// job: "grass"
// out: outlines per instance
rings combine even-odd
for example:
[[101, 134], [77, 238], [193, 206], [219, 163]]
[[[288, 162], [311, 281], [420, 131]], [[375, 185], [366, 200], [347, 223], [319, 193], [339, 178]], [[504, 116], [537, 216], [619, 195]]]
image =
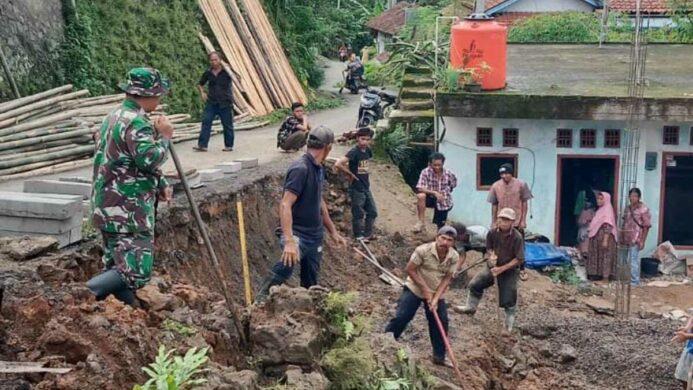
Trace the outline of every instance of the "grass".
[[[305, 108], [310, 113], [317, 111], [336, 108], [344, 105], [345, 101], [343, 98], [327, 92], [315, 90], [309, 91], [309, 102]], [[266, 115], [257, 118], [258, 121], [267, 121], [271, 124], [276, 124], [281, 122], [292, 113], [289, 108], [283, 108], [274, 111]]]

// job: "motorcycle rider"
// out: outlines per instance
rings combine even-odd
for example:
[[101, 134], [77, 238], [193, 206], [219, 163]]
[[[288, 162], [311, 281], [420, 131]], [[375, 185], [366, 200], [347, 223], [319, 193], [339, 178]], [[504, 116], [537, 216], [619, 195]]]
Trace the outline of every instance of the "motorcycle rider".
[[347, 64], [346, 75], [346, 87], [352, 91], [357, 90], [356, 80], [362, 77], [364, 73], [364, 67], [360, 60], [356, 55], [357, 54], [352, 53], [349, 59], [349, 63]]

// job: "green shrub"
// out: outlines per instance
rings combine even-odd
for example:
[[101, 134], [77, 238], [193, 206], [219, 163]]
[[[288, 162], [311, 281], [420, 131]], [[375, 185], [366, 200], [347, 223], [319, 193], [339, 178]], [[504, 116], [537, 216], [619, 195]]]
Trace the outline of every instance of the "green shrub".
[[179, 356], [171, 356], [174, 350], [166, 350], [165, 346], [160, 346], [158, 352], [155, 362], [141, 369], [146, 372], [150, 379], [143, 385], [135, 385], [133, 390], [179, 390], [188, 389], [206, 382], [206, 379], [195, 379], [193, 378], [205, 371], [201, 368], [207, 361], [208, 348], [197, 349], [192, 347], [183, 357]]
[[323, 357], [320, 364], [324, 368], [326, 376], [331, 380], [333, 389], [344, 390], [369, 388], [374, 374], [377, 368], [377, 364], [373, 352], [368, 343], [365, 339], [359, 339], [350, 343], [345, 343], [327, 352]]
[[381, 132], [376, 135], [373, 150], [376, 158], [383, 159], [388, 159], [397, 165], [405, 180], [412, 187], [416, 185], [421, 170], [427, 166], [430, 149], [424, 147], [414, 146], [410, 146], [408, 142], [421, 142], [426, 141], [432, 132], [432, 124], [420, 124], [414, 123], [411, 130], [408, 134], [402, 125], [397, 125], [391, 132]]

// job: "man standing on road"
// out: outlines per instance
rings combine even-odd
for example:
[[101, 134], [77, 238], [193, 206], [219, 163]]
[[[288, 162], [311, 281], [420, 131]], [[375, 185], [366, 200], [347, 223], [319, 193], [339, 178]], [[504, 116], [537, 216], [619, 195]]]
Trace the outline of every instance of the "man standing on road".
[[358, 129], [356, 135], [357, 145], [350, 150], [346, 155], [337, 161], [335, 167], [350, 176], [350, 186], [349, 191], [351, 199], [352, 223], [354, 237], [358, 240], [362, 239], [367, 242], [372, 237], [374, 224], [377, 214], [377, 209], [370, 189], [369, 174], [369, 161], [373, 156], [370, 146], [373, 132], [369, 127], [363, 127]]
[[337, 245], [345, 245], [346, 241], [339, 233], [330, 218], [326, 204], [322, 197], [322, 192], [325, 180], [323, 163], [331, 151], [334, 140], [333, 132], [322, 125], [310, 131], [307, 140], [307, 151], [302, 157], [291, 164], [285, 178], [283, 195], [280, 204], [282, 258], [274, 266], [257, 294], [256, 301], [260, 302], [267, 298], [271, 286], [282, 284], [291, 277], [295, 265], [300, 262], [301, 267], [300, 271], [301, 287], [308, 288], [317, 284], [323, 249], [322, 245], [325, 228]]
[[88, 280], [87, 285], [99, 301], [111, 294], [126, 304], [135, 305], [134, 290], [142, 287], [149, 281], [154, 261], [153, 249], [156, 199], [170, 201], [172, 197], [172, 189], [167, 183], [160, 170], [165, 160], [174, 128], [165, 116], [158, 116], [152, 122], [145, 114], [155, 110], [164, 94], [168, 92], [169, 82], [154, 68], [134, 68], [127, 74], [127, 82], [120, 85], [126, 94], [126, 98], [120, 107], [111, 112], [104, 120], [96, 137], [91, 205], [93, 212], [92, 220], [95, 228], [100, 230], [103, 238], [103, 260], [106, 271]]
[[512, 331], [517, 309], [517, 281], [519, 274], [518, 268], [524, 261], [524, 241], [520, 233], [512, 227], [516, 219], [515, 211], [510, 208], [504, 208], [498, 214], [498, 220], [493, 230], [487, 234], [486, 246], [489, 259], [493, 265], [488, 265], [473, 278], [469, 286], [469, 293], [466, 306], [457, 306], [452, 309], [463, 314], [474, 314], [485, 290], [493, 285], [497, 279], [499, 294], [499, 306], [505, 309], [505, 328], [508, 332]]
[[395, 317], [389, 321], [385, 331], [393, 334], [394, 338], [398, 339], [416, 313], [423, 301], [429, 329], [429, 334], [433, 350], [432, 362], [437, 365], [446, 365], [444, 339], [437, 326], [432, 310], [436, 311], [447, 335], [448, 327], [447, 307], [443, 297], [455, 273], [464, 261], [454, 249], [455, 238], [457, 237], [457, 232], [452, 226], [445, 226], [439, 229], [435, 241], [417, 247], [411, 257], [405, 269], [408, 275], [398, 305]]
[[443, 154], [435, 152], [431, 154], [429, 158], [429, 166], [421, 172], [416, 188], [418, 192], [417, 197], [417, 211], [419, 220], [414, 229], [415, 232], [421, 232], [425, 230], [425, 212], [426, 208], [434, 208], [433, 222], [439, 228], [445, 224], [449, 212], [453, 206], [451, 193], [457, 185], [457, 178], [452, 172], [444, 168], [445, 158]]
[[[520, 235], [524, 238], [528, 205], [528, 200], [533, 198], [531, 191], [525, 182], [514, 177], [514, 170], [512, 164], [507, 163], [502, 165], [499, 170], [500, 179], [493, 183], [488, 195], [487, 201], [492, 204], [492, 224], [495, 224], [498, 219], [498, 210], [505, 208], [509, 208], [513, 209], [517, 217], [512, 226], [519, 231]], [[525, 281], [527, 277], [523, 264], [520, 269], [520, 278]]]
[[622, 243], [628, 246], [628, 257], [630, 261], [631, 277], [631, 283], [634, 287], [640, 285], [640, 275], [641, 267], [639, 253], [644, 247], [651, 224], [651, 215], [649, 209], [641, 200], [641, 190], [638, 188], [632, 188], [629, 192], [629, 206], [625, 209], [623, 228], [623, 232], [621, 235]]
[[292, 114], [286, 118], [280, 127], [277, 138], [277, 147], [278, 147], [285, 151], [297, 151], [305, 145], [307, 135], [311, 128], [308, 120], [308, 116], [305, 112], [304, 104], [295, 101], [291, 106]]
[[[198, 87], [202, 100], [206, 103], [203, 115], [200, 133], [198, 141], [198, 145], [193, 147], [194, 151], [205, 152], [208, 150], [208, 146], [211, 134], [212, 123], [217, 115], [220, 119], [223, 127], [224, 141], [224, 146], [223, 151], [232, 151], [234, 146], [233, 111], [233, 106], [232, 83], [231, 77], [222, 67], [223, 63], [218, 52], [210, 52], [208, 56], [211, 67], [205, 71], [199, 82]], [[209, 93], [204, 92], [204, 84], [208, 84], [208, 89]]]

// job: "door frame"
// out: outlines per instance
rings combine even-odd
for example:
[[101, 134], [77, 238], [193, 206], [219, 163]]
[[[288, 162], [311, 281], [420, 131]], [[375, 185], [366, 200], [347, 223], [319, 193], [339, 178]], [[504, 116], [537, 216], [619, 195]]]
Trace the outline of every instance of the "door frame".
[[[658, 228], [658, 242], [661, 243], [662, 241], [663, 230], [664, 214], [664, 209], [665, 205], [664, 202], [666, 194], [666, 165], [665, 161], [668, 156], [682, 156], [693, 157], [693, 152], [662, 152], [661, 163], [660, 195], [659, 209]], [[675, 249], [688, 250], [693, 250], [693, 246], [689, 245], [674, 245]]]
[[556, 194], [555, 212], [554, 223], [554, 241], [555, 245], [560, 245], [560, 223], [561, 207], [562, 185], [562, 177], [563, 159], [600, 159], [613, 160], [614, 166], [614, 187], [612, 190], [612, 202], [614, 209], [617, 213], [616, 218], [618, 218], [618, 192], [620, 176], [620, 155], [614, 154], [557, 154], [557, 170], [556, 181], [557, 185]]

